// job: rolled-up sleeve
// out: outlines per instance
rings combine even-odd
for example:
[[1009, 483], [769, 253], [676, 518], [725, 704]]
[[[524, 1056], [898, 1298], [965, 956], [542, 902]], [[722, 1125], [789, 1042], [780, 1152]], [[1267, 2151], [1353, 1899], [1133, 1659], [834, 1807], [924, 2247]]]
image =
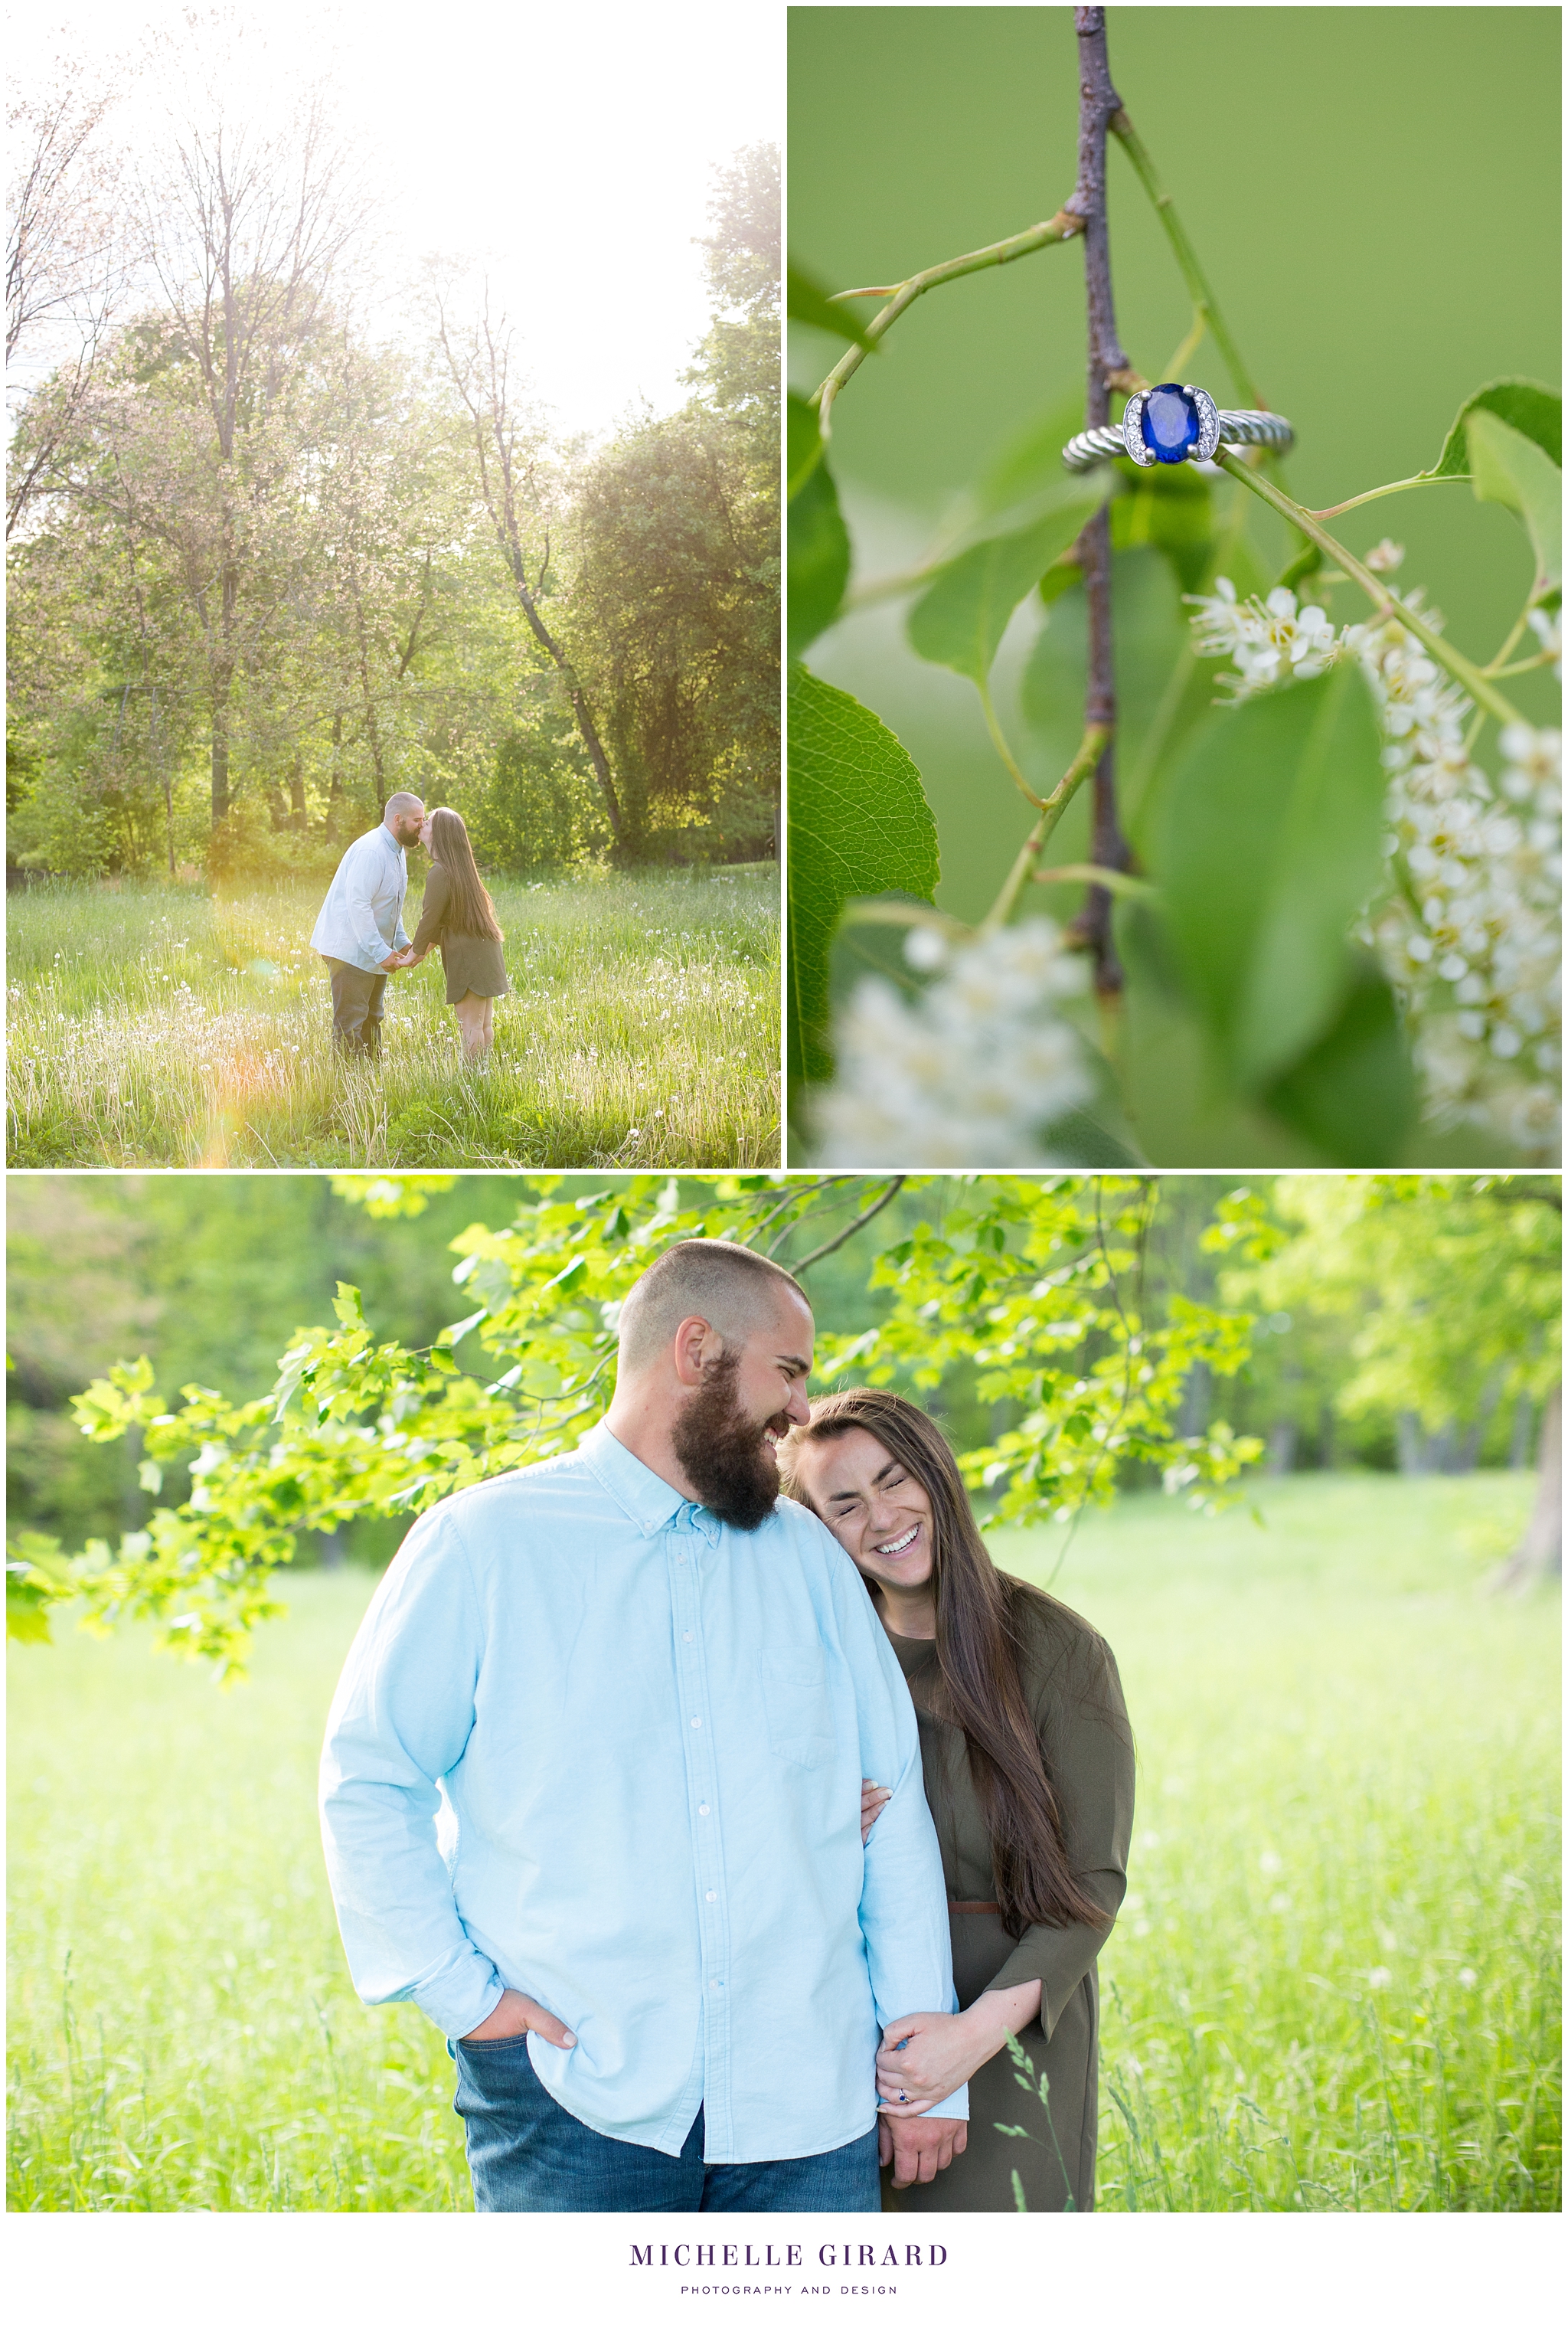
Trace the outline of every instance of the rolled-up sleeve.
[[1062, 2009], [1097, 1959], [1125, 1895], [1134, 1800], [1134, 1749], [1115, 1659], [1102, 1639], [1087, 1630], [1079, 1635], [1036, 1690], [1036, 1725], [1061, 1810], [1069, 1866], [1083, 1890], [1109, 1919], [1102, 1928], [1079, 1922], [1030, 1927], [985, 1989], [998, 1991], [1040, 1979], [1042, 1989], [1041, 2022], [1049, 2040]]
[[457, 1910], [449, 1871], [438, 1840], [437, 1819], [443, 1805], [440, 1781], [461, 1759], [472, 1729], [484, 1627], [466, 1559], [452, 1522], [438, 1510], [417, 1524], [378, 1589], [352, 1648], [330, 1710], [320, 1770], [320, 1811], [327, 1872], [355, 1988], [367, 2004], [411, 1999], [450, 2037], [466, 2034], [487, 2016], [505, 1990], [496, 1966], [473, 1943]]
[[[907, 1685], [857, 1571], [844, 1558], [840, 1635], [853, 1674], [861, 1726], [862, 1773], [891, 1791], [865, 1845], [860, 1919], [879, 2026], [918, 2012], [953, 2013], [958, 2006], [952, 1974], [946, 1892], [940, 1851], [925, 1791], [918, 1723]], [[967, 2119], [967, 2087], [963, 2085], [930, 2110], [934, 2115]]]

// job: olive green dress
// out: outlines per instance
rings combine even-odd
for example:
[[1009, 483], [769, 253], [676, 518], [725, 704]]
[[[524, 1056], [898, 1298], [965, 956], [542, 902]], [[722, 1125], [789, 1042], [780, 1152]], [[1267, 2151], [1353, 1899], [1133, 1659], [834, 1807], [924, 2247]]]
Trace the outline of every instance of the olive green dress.
[[[883, 2211], [1013, 2211], [1016, 2172], [1031, 2213], [1093, 2209], [1097, 2130], [1099, 1999], [1096, 1959], [1108, 1931], [1075, 1924], [1031, 1927], [1016, 1944], [995, 1913], [951, 1914], [955, 1983], [960, 2006], [966, 2009], [983, 1992], [1042, 1980], [1042, 2013], [1019, 2033], [1036, 2071], [1049, 2078], [1050, 2114], [1015, 2081], [1015, 2065], [1006, 2046], [970, 2080], [967, 2149], [933, 2181], [894, 2191], [889, 2168], [882, 2171]], [[1070, 1863], [1084, 1892], [1112, 1916], [1123, 1899], [1133, 1808], [1134, 1755], [1118, 1673], [1110, 1648], [1082, 1618], [1053, 1600], [1025, 1601], [1029, 1628], [1021, 1658], [1024, 1688], [1061, 1810]], [[994, 1903], [991, 1853], [959, 1729], [932, 1718], [927, 1707], [937, 1670], [935, 1643], [890, 1635], [917, 1709], [926, 1783], [950, 1900]], [[1022, 2126], [1029, 2137], [1008, 2136], [998, 2126]]]
[[504, 969], [500, 940], [453, 932], [444, 926], [452, 902], [452, 882], [445, 867], [432, 860], [426, 876], [420, 920], [413, 939], [413, 949], [422, 954], [433, 943], [439, 942], [446, 976], [446, 1000], [454, 1005], [471, 991], [480, 997], [499, 997], [512, 992]]

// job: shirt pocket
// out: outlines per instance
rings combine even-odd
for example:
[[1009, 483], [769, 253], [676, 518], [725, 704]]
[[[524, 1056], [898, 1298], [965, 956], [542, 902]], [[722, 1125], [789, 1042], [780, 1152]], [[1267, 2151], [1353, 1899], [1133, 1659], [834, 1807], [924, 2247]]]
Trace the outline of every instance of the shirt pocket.
[[761, 1690], [770, 1749], [775, 1755], [806, 1768], [818, 1767], [833, 1756], [835, 1740], [828, 1690], [821, 1670], [801, 1665], [779, 1664], [764, 1657], [761, 1672]]

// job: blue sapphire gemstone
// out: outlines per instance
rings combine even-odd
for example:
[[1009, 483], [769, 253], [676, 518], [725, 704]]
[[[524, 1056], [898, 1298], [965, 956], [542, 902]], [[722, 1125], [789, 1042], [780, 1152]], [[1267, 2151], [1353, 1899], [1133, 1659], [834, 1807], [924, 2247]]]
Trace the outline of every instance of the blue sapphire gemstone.
[[1185, 460], [1196, 444], [1201, 428], [1194, 396], [1183, 385], [1168, 383], [1156, 386], [1148, 394], [1141, 412], [1141, 431], [1144, 443], [1159, 463], [1175, 464]]

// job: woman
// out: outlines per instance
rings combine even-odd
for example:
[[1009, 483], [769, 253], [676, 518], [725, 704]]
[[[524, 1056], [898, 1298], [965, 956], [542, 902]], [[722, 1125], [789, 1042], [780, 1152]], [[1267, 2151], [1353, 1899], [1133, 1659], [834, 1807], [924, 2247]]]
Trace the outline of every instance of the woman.
[[[970, 2118], [965, 2150], [931, 2182], [897, 2190], [883, 2169], [884, 2210], [1014, 2210], [1016, 2173], [1029, 2211], [1092, 2209], [1097, 2122], [1098, 1954], [1123, 1897], [1133, 1799], [1133, 1751], [1114, 1660], [1101, 1637], [1067, 1607], [992, 1565], [948, 1443], [925, 1413], [892, 1394], [863, 1388], [820, 1399], [782, 1449], [787, 1489], [824, 1520], [861, 1570], [910, 1689], [919, 1724], [924, 1776], [948, 1887], [958, 2015], [915, 2014], [887, 2027], [876, 2066], [883, 2115], [919, 2114], [967, 2080]], [[1049, 2090], [1049, 2110], [1018, 2084], [1006, 2042], [1015, 2033]]]
[[449, 809], [437, 808], [426, 817], [419, 840], [431, 856], [420, 923], [405, 959], [408, 966], [417, 965], [438, 941], [446, 974], [446, 999], [456, 1007], [465, 1060], [478, 1060], [493, 1047], [493, 999], [511, 993], [503, 961], [501, 931], [489, 894], [479, 876], [463, 817]]

